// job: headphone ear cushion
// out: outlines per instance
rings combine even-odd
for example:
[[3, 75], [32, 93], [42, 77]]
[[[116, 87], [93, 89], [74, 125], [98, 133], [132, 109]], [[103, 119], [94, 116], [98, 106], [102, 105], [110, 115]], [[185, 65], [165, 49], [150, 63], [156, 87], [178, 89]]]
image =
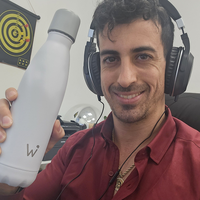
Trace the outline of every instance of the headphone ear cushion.
[[84, 62], [83, 73], [85, 81], [87, 85], [87, 86], [90, 90], [91, 91], [96, 94], [95, 92], [95, 88], [94, 90], [93, 85], [91, 81], [91, 76], [89, 72], [90, 55], [86, 58], [85, 58]]
[[92, 53], [89, 59], [89, 69], [90, 79], [91, 79], [90, 81], [92, 85], [93, 91], [96, 94], [100, 96], [103, 96], [103, 93], [101, 88], [101, 84], [100, 69], [100, 56], [99, 52], [94, 52], [96, 53]]
[[180, 57], [180, 53], [182, 48], [174, 47], [173, 47], [171, 51], [170, 58], [168, 63], [166, 67], [165, 74], [165, 92], [166, 94], [170, 94], [170, 96], [173, 92], [174, 85], [177, 69]]

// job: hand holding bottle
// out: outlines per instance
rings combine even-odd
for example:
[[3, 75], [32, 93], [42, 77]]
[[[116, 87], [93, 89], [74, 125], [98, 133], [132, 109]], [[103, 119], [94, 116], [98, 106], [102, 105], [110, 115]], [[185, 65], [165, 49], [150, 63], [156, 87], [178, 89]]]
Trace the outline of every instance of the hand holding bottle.
[[[17, 90], [13, 88], [10, 88], [5, 91], [6, 99], [0, 99], [0, 146], [6, 139], [7, 134], [6, 133], [5, 129], [6, 129], [12, 126], [12, 116], [9, 108], [10, 106], [8, 101], [12, 102], [12, 101], [16, 100], [18, 95]], [[54, 124], [50, 140], [47, 147], [46, 152], [47, 153], [65, 134], [63, 129], [60, 124], [59, 120], [56, 120]], [[9, 186], [5, 184], [0, 183], [0, 194], [5, 195], [12, 194], [16, 191], [18, 187], [15, 187]], [[0, 155], [3, 153], [0, 147]], [[1, 160], [1, 155], [0, 158]]]

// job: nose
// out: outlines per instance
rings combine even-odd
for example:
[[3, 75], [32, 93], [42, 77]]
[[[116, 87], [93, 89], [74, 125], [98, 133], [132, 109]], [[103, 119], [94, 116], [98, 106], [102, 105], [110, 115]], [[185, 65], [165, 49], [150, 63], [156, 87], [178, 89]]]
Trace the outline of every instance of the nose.
[[118, 85], [119, 83], [122, 87], [126, 88], [132, 84], [133, 83], [137, 81], [137, 70], [136, 66], [132, 63], [130, 58], [125, 58], [127, 59], [121, 59], [121, 63], [119, 68], [118, 81], [117, 79]]

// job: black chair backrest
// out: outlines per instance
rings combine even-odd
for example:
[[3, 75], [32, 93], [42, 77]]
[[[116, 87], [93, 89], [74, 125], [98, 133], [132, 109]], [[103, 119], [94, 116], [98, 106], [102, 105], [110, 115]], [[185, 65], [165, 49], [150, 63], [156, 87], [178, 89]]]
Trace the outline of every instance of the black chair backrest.
[[174, 101], [174, 97], [168, 96], [170, 95], [165, 95], [165, 97], [166, 105], [169, 106], [173, 116], [181, 120], [190, 126], [200, 131], [200, 93], [184, 93], [180, 95], [179, 96], [178, 101], [172, 105], [171, 105]]

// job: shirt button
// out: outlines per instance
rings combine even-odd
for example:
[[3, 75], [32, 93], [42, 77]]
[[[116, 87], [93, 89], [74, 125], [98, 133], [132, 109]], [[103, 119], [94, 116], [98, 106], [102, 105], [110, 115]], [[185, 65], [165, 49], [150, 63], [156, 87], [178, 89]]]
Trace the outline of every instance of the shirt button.
[[113, 171], [109, 171], [108, 175], [112, 177], [114, 174], [114, 172]]

